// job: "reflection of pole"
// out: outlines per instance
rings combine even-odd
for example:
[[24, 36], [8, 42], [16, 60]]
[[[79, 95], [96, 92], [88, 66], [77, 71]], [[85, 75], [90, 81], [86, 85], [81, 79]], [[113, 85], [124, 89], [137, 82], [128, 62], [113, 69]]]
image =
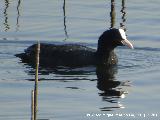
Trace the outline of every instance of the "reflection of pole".
[[66, 4], [66, 0], [64, 0], [63, 7], [63, 11], [64, 15], [63, 13], [64, 17], [64, 27], [65, 37], [65, 41], [68, 37], [68, 36], [66, 24], [66, 12], [65, 8]]
[[115, 18], [116, 14], [115, 9], [115, 0], [111, 0], [111, 10], [110, 14], [111, 20], [111, 24], [110, 28], [114, 28], [115, 24]]
[[5, 0], [5, 4], [4, 13], [3, 11], [5, 19], [4, 22], [5, 27], [5, 31], [7, 31], [11, 28], [10, 27], [8, 23], [8, 16], [7, 12], [9, 5], [9, 1], [7, 0]]
[[17, 16], [16, 27], [17, 25], [16, 31], [18, 31], [19, 25], [19, 21], [20, 13], [19, 9], [21, 2], [21, 0], [19, 0], [17, 6]]
[[125, 4], [125, 0], [122, 0], [122, 8], [121, 11], [122, 15], [121, 19], [122, 17], [122, 22], [120, 23], [120, 27], [124, 29], [126, 31], [125, 25], [126, 19], [126, 10], [125, 12], [126, 9]]
[[32, 90], [31, 93], [31, 120], [34, 120], [34, 90]]

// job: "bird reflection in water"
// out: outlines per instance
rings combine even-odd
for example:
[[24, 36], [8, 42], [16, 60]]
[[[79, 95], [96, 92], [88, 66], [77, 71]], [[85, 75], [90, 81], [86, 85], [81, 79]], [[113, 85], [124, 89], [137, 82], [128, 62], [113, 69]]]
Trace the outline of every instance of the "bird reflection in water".
[[96, 67], [98, 68], [96, 70], [97, 78], [97, 88], [102, 91], [101, 93], [100, 91], [99, 96], [102, 96], [103, 101], [107, 101], [108, 102], [117, 104], [116, 107], [115, 106], [113, 107], [104, 107], [100, 109], [103, 111], [110, 111], [114, 108], [123, 108], [125, 107], [119, 103], [119, 98], [124, 98], [128, 92], [125, 90], [123, 90], [124, 85], [125, 86], [129, 86], [130, 81], [120, 81], [116, 80], [115, 74], [116, 75], [118, 71], [117, 68], [117, 66], [106, 66], [100, 65]]
[[[108, 102], [106, 103], [111, 103], [109, 107], [108, 107], [99, 108], [103, 111], [110, 111], [114, 109], [120, 108], [124, 108], [124, 106], [118, 102], [128, 94], [127, 87], [130, 86], [130, 81], [127, 80], [125, 81], [120, 80], [122, 81], [117, 80], [116, 75], [117, 77], [118, 70], [117, 66], [105, 66], [104, 64], [100, 64], [96, 66], [91, 66], [79, 68], [75, 68], [61, 67], [50, 68], [47, 66], [40, 66], [40, 75], [47, 75], [54, 74], [55, 77], [49, 77], [48, 80], [45, 76], [44, 78], [40, 77], [40, 80], [44, 81], [49, 81], [53, 80], [53, 81], [57, 80], [63, 82], [82, 80], [93, 81], [97, 80], [97, 88], [100, 90], [99, 95], [101, 98], [102, 96], [102, 100]], [[34, 74], [34, 69], [30, 69], [29, 74], [35, 75]], [[33, 80], [35, 79], [31, 79], [29, 80]], [[30, 65], [32, 64], [27, 64]], [[34, 67], [33, 65], [32, 67]], [[108, 106], [108, 104], [106, 105]]]

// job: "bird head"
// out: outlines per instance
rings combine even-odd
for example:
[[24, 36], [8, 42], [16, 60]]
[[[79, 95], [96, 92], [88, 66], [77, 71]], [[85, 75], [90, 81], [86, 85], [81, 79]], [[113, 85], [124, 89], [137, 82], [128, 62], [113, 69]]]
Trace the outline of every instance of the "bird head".
[[128, 40], [127, 39], [125, 32], [123, 29], [118, 29], [112, 28], [114, 29], [110, 29], [106, 31], [99, 37], [98, 46], [99, 49], [113, 49], [118, 46], [126, 46], [130, 48], [130, 49], [134, 49], [134, 48], [131, 42]]

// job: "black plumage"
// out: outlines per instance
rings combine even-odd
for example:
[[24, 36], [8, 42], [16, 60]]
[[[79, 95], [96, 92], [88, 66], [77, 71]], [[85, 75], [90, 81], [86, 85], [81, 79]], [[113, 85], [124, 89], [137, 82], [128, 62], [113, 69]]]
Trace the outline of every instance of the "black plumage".
[[[97, 50], [84, 46], [85, 45], [71, 44], [57, 45], [51, 44], [41, 43], [40, 52], [40, 65], [43, 66], [50, 66], [48, 67], [60, 66], [77, 67], [84, 66], [101, 64], [104, 65], [113, 65], [117, 64], [118, 60], [116, 55], [114, 52], [114, 48], [118, 46], [126, 45], [131, 48], [133, 48], [132, 44], [127, 40], [125, 34], [124, 30], [120, 29], [111, 29], [106, 31], [99, 37]], [[36, 44], [33, 45], [26, 49], [24, 53], [16, 54], [16, 56], [21, 58], [23, 63], [24, 62], [34, 64], [35, 60], [36, 46]]]

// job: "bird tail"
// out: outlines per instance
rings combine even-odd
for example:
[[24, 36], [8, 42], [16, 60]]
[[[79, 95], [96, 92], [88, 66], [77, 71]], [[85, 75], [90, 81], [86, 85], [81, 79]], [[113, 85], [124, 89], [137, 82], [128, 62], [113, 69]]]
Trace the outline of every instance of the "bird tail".
[[21, 53], [19, 54], [15, 54], [15, 56], [23, 59], [26, 55], [24, 54], [26, 53]]

